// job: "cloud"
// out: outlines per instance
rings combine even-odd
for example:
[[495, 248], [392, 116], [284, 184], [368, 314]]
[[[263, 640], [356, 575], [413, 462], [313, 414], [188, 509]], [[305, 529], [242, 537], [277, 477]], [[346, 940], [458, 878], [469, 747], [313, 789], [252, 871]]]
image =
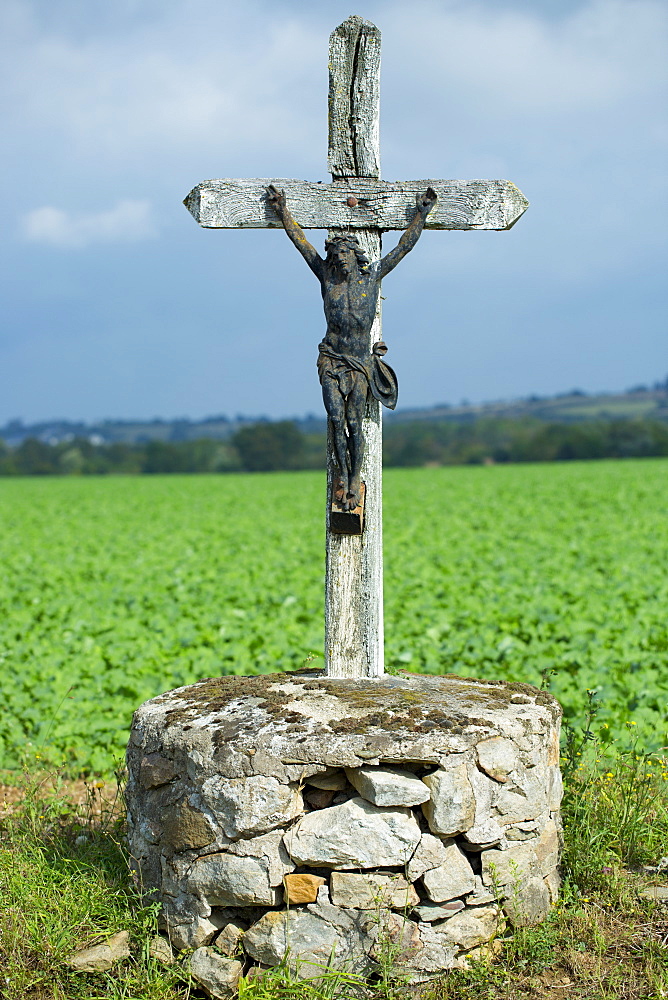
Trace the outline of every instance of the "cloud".
[[326, 38], [303, 23], [298, 16], [268, 17], [265, 3], [250, 0], [249, 9], [237, 17], [223, 5], [200, 0], [192, 12], [184, 0], [167, 3], [146, 20], [130, 18], [132, 31], [83, 30], [80, 25], [64, 18], [58, 26], [34, 3], [21, 10], [11, 2], [7, 5], [14, 16], [0, 14], [1, 53], [12, 98], [9, 111], [20, 133], [28, 126], [49, 136], [51, 148], [58, 153], [64, 144], [76, 160], [97, 162], [103, 155], [109, 167], [136, 170], [140, 156], [161, 156], [168, 149], [171, 157], [189, 158], [195, 149], [216, 150], [218, 156], [234, 154], [249, 144], [297, 146], [313, 121], [306, 108], [323, 115], [313, 80], [326, 85]]
[[114, 208], [105, 211], [89, 213], [69, 213], [49, 205], [27, 212], [22, 221], [23, 236], [27, 241], [60, 247], [79, 248], [102, 243], [119, 243], [134, 242], [155, 237], [158, 233], [151, 219], [151, 206], [147, 200], [119, 200]]
[[[522, 112], [534, 115], [596, 111], [612, 107], [623, 101], [656, 94], [657, 81], [665, 78], [665, 37], [668, 15], [665, 5], [657, 0], [588, 0], [556, 21], [545, 18], [538, 6], [530, 13], [507, 6], [478, 3], [446, 5], [428, 2], [417, 5], [423, 16], [407, 16], [400, 6], [392, 8], [392, 27], [404, 46], [421, 46], [420, 72], [435, 83], [444, 94], [456, 95], [459, 100], [488, 102], [497, 113]], [[429, 33], [424, 32], [425, 20], [430, 24]]]

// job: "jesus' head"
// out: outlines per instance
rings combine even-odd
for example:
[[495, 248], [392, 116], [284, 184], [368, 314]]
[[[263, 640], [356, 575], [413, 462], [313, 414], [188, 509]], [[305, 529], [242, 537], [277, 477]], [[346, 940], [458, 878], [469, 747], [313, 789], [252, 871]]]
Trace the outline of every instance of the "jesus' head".
[[364, 272], [369, 266], [369, 261], [355, 236], [349, 235], [340, 235], [326, 241], [325, 246], [327, 263], [342, 270], [346, 274], [350, 274], [355, 267]]

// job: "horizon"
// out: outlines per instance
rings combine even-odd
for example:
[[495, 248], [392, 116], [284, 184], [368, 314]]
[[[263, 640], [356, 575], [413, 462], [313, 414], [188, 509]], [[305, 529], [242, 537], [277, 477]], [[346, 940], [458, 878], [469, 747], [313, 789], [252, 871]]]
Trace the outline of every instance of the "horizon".
[[[291, 422], [326, 422], [327, 416], [323, 408], [322, 413], [307, 412], [300, 415], [293, 414], [271, 417], [265, 414], [249, 414], [239, 413], [232, 415], [224, 412], [207, 414], [200, 417], [180, 415], [169, 417], [154, 415], [150, 417], [125, 416], [90, 419], [58, 416], [40, 420], [27, 420], [21, 417], [13, 417], [0, 424], [0, 432], [13, 426], [27, 428], [61, 423], [74, 425], [99, 426], [106, 424], [143, 424], [162, 423], [167, 424], [182, 423], [199, 424], [219, 421], [232, 423]], [[525, 396], [482, 400], [462, 400], [456, 404], [445, 401], [418, 407], [399, 407], [392, 413], [384, 415], [384, 421], [391, 421], [395, 416], [403, 413], [424, 412], [442, 409], [461, 410], [563, 399], [581, 396], [585, 398], [614, 397], [645, 393], [668, 392], [668, 377], [648, 384], [634, 385], [622, 390], [589, 391], [578, 387], [551, 394], [531, 393]]]

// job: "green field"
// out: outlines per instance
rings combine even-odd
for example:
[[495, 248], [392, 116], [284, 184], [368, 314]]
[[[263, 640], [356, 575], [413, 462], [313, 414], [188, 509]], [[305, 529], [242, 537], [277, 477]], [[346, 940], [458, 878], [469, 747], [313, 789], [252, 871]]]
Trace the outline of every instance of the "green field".
[[[122, 756], [133, 708], [163, 690], [216, 674], [266, 672], [297, 668], [321, 652], [324, 561], [323, 476], [314, 472], [257, 475], [7, 479], [0, 481], [0, 689], [4, 710], [0, 719], [0, 767], [17, 767], [26, 756], [86, 771], [107, 772]], [[458, 468], [387, 470], [385, 477], [386, 663], [389, 669], [447, 672], [549, 684], [575, 725], [584, 719], [588, 689], [596, 689], [603, 736], [626, 741], [637, 734], [643, 746], [654, 750], [668, 742], [668, 460]]]

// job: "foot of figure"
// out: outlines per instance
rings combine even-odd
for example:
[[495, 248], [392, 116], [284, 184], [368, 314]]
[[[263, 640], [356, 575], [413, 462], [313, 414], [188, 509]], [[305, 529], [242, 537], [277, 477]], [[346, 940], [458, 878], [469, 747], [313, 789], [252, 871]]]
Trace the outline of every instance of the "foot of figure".
[[361, 501], [361, 481], [359, 476], [352, 476], [346, 496], [346, 509], [353, 510], [358, 507]]
[[348, 481], [340, 476], [335, 479], [333, 494], [333, 498], [336, 503], [344, 509], [348, 509], [346, 505], [348, 492]]

